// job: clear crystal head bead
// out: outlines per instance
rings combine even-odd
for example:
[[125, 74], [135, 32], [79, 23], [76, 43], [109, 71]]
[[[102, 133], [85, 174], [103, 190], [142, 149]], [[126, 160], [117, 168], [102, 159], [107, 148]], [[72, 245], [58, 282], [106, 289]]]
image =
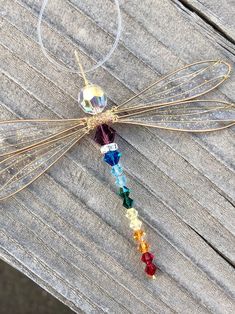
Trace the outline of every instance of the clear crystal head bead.
[[103, 111], [107, 104], [107, 97], [103, 90], [100, 86], [92, 84], [85, 86], [80, 92], [78, 97], [78, 101], [81, 107], [84, 111], [85, 112], [93, 115], [99, 113]]

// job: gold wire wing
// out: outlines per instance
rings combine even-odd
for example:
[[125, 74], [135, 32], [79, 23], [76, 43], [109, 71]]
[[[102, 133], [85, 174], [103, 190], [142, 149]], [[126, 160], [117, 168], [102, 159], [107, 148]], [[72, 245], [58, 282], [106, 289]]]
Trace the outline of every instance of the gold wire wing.
[[205, 61], [192, 64], [175, 71], [154, 83], [139, 93], [120, 105], [114, 108], [114, 112], [117, 117], [117, 123], [126, 123], [153, 127], [163, 129], [192, 132], [205, 132], [223, 129], [231, 126], [235, 124], [235, 106], [226, 102], [218, 100], [195, 100], [193, 99], [205, 94], [219, 86], [228, 76], [231, 70], [229, 64], [223, 61]]
[[132, 111], [129, 113], [118, 115], [117, 123], [125, 123], [146, 126], [175, 131], [196, 132], [206, 132], [224, 129], [235, 125], [235, 106], [232, 104], [217, 100], [195, 100], [191, 101], [187, 101], [179, 103], [174, 103], [170, 105], [164, 105], [159, 107], [141, 110]]
[[119, 113], [122, 112], [134, 110], [138, 107], [138, 108], [154, 106], [165, 104], [171, 104], [176, 102], [180, 102], [195, 98], [203, 95], [214, 89], [226, 80], [229, 76], [231, 69], [230, 65], [224, 61], [202, 61], [185, 66], [173, 72], [158, 80], [140, 92], [116, 107]]
[[57, 120], [37, 119], [33, 120], [18, 120], [0, 121], [0, 157], [19, 151], [23, 150], [36, 144], [42, 143], [46, 141], [52, 140], [67, 133], [71, 131], [75, 128], [85, 124], [82, 119], [63, 119]]
[[[75, 120], [53, 120], [49, 122], [49, 120], [19, 120], [4, 122], [1, 124], [11, 124], [10, 130], [13, 130], [10, 133], [14, 142], [7, 141], [7, 135], [3, 135], [4, 141], [2, 159], [0, 162], [0, 200], [5, 199], [15, 194], [23, 189], [33, 182], [47, 170], [80, 140], [88, 131], [83, 119], [79, 119]], [[32, 139], [23, 132], [24, 141], [17, 141], [17, 137], [15, 135], [14, 124], [16, 123], [15, 127], [20, 133], [23, 129], [19, 129], [18, 125], [27, 125], [32, 132]], [[42, 131], [46, 125], [51, 130], [45, 129], [45, 133]], [[50, 122], [50, 126], [46, 124]], [[20, 136], [18, 140], [22, 140]], [[38, 127], [39, 132], [36, 131]]]

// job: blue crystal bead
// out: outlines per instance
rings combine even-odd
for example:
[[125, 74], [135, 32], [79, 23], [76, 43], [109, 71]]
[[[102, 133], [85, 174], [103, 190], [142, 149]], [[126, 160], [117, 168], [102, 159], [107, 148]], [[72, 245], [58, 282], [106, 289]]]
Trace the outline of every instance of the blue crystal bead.
[[117, 164], [113, 166], [112, 167], [111, 173], [115, 176], [119, 176], [122, 175], [123, 171], [123, 169], [120, 164]]
[[109, 165], [113, 166], [117, 165], [121, 156], [121, 153], [119, 151], [115, 150], [116, 151], [110, 151], [106, 153], [105, 153], [104, 157], [104, 161], [108, 163]]
[[116, 182], [116, 184], [120, 187], [125, 187], [127, 182], [127, 180], [125, 175], [120, 175], [122, 176], [118, 176]]

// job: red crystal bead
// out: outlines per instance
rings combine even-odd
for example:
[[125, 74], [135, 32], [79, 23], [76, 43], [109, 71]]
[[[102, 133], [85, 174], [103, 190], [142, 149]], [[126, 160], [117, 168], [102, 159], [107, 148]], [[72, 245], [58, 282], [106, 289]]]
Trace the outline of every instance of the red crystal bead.
[[113, 142], [115, 137], [115, 130], [106, 124], [103, 124], [97, 127], [94, 139], [95, 141], [96, 142], [101, 145], [105, 145]]
[[152, 276], [154, 275], [157, 269], [156, 265], [155, 265], [152, 263], [148, 264], [147, 263], [145, 270], [145, 272], [148, 274], [146, 275]]
[[149, 252], [146, 252], [142, 254], [141, 260], [148, 265], [149, 264], [151, 264], [154, 258], [154, 255]]

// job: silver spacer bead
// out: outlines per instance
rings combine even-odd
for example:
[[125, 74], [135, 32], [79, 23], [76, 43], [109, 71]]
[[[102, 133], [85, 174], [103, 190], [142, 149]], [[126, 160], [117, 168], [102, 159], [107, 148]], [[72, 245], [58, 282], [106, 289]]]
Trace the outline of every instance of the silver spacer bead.
[[109, 151], [114, 151], [118, 149], [118, 145], [115, 143], [111, 143], [101, 146], [100, 150], [102, 154], [104, 154], [108, 152]]

